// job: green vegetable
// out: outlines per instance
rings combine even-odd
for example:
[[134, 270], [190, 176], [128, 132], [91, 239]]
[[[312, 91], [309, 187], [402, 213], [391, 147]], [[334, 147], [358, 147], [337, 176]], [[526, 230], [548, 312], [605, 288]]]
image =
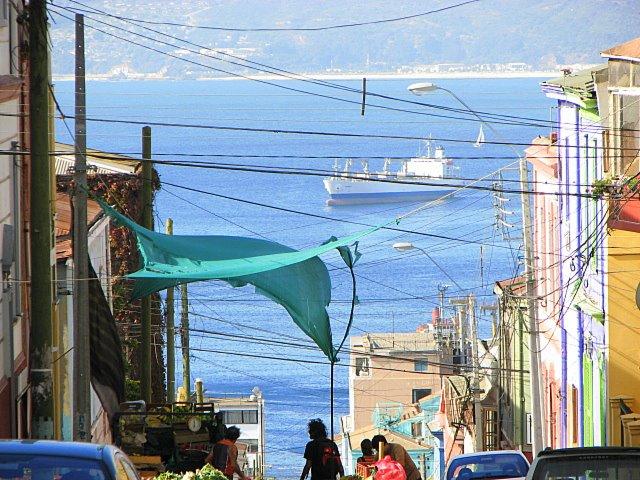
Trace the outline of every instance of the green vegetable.
[[224, 473], [218, 470], [209, 464], [207, 464], [201, 469], [196, 472], [196, 480], [228, 480]]
[[156, 480], [180, 480], [182, 477], [182, 475], [176, 473], [170, 472], [164, 472], [162, 473], [156, 477]]

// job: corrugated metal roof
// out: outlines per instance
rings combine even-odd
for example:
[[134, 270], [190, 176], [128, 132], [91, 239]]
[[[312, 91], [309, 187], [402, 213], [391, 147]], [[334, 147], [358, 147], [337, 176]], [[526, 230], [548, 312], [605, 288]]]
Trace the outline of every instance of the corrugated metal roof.
[[[87, 149], [87, 164], [95, 168], [96, 173], [104, 174], [115, 173], [126, 173], [135, 174], [142, 160], [120, 155], [101, 151], [93, 149]], [[56, 155], [55, 170], [57, 175], [64, 175], [72, 173], [72, 168], [75, 161], [75, 151], [73, 145], [56, 142]]]
[[541, 82], [543, 90], [578, 94], [581, 98], [595, 98], [595, 73], [607, 68], [607, 64], [601, 64], [597, 66], [571, 74]]
[[616, 57], [620, 58], [621, 57], [631, 59], [635, 59], [640, 60], [640, 37], [639, 37], [613, 47], [601, 52], [601, 55], [606, 58]]

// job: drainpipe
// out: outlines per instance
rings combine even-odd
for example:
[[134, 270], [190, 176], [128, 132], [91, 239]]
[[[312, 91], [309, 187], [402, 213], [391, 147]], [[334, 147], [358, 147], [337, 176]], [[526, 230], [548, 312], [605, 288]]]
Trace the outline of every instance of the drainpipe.
[[579, 349], [578, 353], [579, 357], [579, 380], [580, 384], [579, 395], [579, 420], [578, 424], [579, 438], [579, 446], [584, 446], [584, 369], [584, 317], [585, 317], [581, 310], [578, 313], [578, 339]]
[[[15, 358], [14, 343], [14, 322], [22, 316], [22, 291], [21, 238], [22, 223], [20, 203], [21, 155], [16, 154], [12, 155], [13, 177], [13, 212], [14, 234], [14, 273], [16, 281], [12, 288], [13, 290], [12, 311], [9, 317], [9, 334], [10, 368], [11, 373], [10, 380], [10, 387], [11, 403], [10, 407], [11, 423], [11, 432], [12, 438], [17, 438], [16, 398], [17, 396], [17, 381], [14, 362]], [[19, 146], [19, 142], [15, 141], [11, 143], [11, 150], [18, 150]]]

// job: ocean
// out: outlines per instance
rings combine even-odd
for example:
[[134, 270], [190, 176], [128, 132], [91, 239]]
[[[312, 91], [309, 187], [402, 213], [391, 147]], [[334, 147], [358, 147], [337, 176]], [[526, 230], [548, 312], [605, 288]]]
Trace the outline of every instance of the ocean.
[[[359, 81], [331, 81], [341, 89], [295, 81], [272, 82], [278, 86], [246, 80], [238, 81], [147, 81], [87, 82], [88, 117], [108, 122], [89, 121], [87, 141], [89, 148], [140, 156], [142, 123], [152, 124], [152, 150], [156, 159], [289, 168], [332, 170], [335, 157], [411, 156], [418, 153], [421, 141], [370, 137], [379, 136], [433, 137], [455, 161], [461, 177], [475, 180], [503, 168], [503, 189], [518, 190], [515, 153], [504, 145], [487, 144], [475, 149], [472, 144], [478, 133], [478, 122], [443, 117], [464, 117], [460, 113], [369, 96], [362, 116], [360, 94], [343, 89], [361, 87]], [[351, 333], [411, 331], [428, 320], [437, 301], [438, 284], [450, 284], [448, 296], [475, 292], [479, 304], [492, 303], [494, 281], [510, 277], [521, 271], [519, 195], [506, 192], [506, 232], [496, 229], [496, 210], [491, 190], [464, 190], [448, 200], [433, 203], [403, 220], [397, 227], [419, 233], [380, 231], [360, 241], [361, 258], [356, 266], [358, 304]], [[192, 333], [192, 376], [202, 378], [208, 396], [247, 396], [256, 385], [263, 391], [266, 404], [268, 474], [280, 478], [298, 478], [303, 462], [307, 420], [320, 416], [329, 425], [329, 366], [310, 362], [323, 360], [281, 307], [254, 293], [250, 287], [235, 289], [221, 282], [203, 282], [189, 285], [191, 327], [217, 334]], [[155, 201], [156, 229], [163, 231], [166, 218], [173, 218], [175, 234], [217, 234], [262, 237], [301, 249], [363, 228], [348, 222], [377, 224], [415, 210], [419, 203], [328, 207], [321, 177], [159, 165], [157, 169], [164, 184]], [[470, 107], [478, 111], [549, 120], [551, 104], [539, 91], [539, 78], [438, 80], [439, 84], [460, 96]], [[350, 305], [351, 282], [337, 253], [323, 256], [329, 267], [333, 287], [330, 313], [335, 342], [343, 336]], [[451, 96], [441, 90], [419, 98], [406, 91], [410, 80], [368, 80], [367, 91], [387, 96], [453, 108], [462, 108]], [[526, 143], [549, 129], [519, 123], [515, 125], [495, 124], [501, 139], [485, 129], [486, 140]], [[348, 409], [347, 367], [338, 365], [336, 381], [336, 426]], [[63, 113], [73, 115], [73, 82], [60, 82], [54, 88]], [[311, 135], [232, 130], [238, 128], [337, 133], [343, 135]], [[411, 242], [430, 253], [428, 257], [416, 250], [402, 253], [391, 248], [396, 241]], [[479, 318], [479, 331], [483, 337], [491, 336], [491, 318], [483, 313]], [[60, 120], [56, 127], [58, 141], [73, 142]], [[370, 170], [382, 169], [382, 158], [368, 161]], [[230, 199], [189, 191], [185, 187], [234, 198]], [[204, 128], [156, 125], [152, 123], [199, 125]], [[265, 344], [263, 338], [279, 340], [292, 345]], [[310, 217], [293, 211], [320, 215], [327, 218]], [[205, 126], [233, 127], [225, 131]], [[110, 123], [114, 120], [140, 123]], [[491, 186], [492, 180], [477, 185]], [[345, 353], [341, 364], [349, 363]]]

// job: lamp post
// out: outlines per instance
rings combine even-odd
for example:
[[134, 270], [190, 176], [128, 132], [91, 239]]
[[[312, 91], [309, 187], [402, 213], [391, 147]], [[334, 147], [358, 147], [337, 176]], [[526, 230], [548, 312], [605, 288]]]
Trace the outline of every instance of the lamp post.
[[392, 244], [394, 249], [400, 252], [404, 252], [414, 250], [420, 251], [422, 253], [448, 278], [459, 290], [463, 290], [461, 286], [450, 276], [448, 272], [437, 263], [429, 254], [426, 250], [417, 246], [410, 242], [400, 242]]
[[519, 161], [523, 230], [525, 257], [526, 296], [529, 321], [530, 378], [533, 429], [532, 442], [532, 452], [534, 456], [544, 448], [540, 390], [539, 377], [539, 351], [538, 330], [535, 299], [536, 291], [534, 276], [534, 260], [532, 240], [532, 231], [530, 206], [528, 194], [529, 187], [526, 161], [513, 145], [509, 144], [491, 124], [485, 122], [483, 118], [452, 91], [430, 82], [421, 82], [409, 85], [408, 90], [415, 95], [423, 95], [436, 90], [441, 90], [446, 92], [459, 102], [471, 114], [483, 125], [489, 129], [493, 134], [513, 150]]

